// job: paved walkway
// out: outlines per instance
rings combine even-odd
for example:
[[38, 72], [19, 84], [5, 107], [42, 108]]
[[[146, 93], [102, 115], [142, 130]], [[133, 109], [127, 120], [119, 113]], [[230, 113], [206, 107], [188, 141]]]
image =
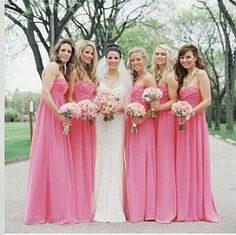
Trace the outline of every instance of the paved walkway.
[[5, 177], [6, 181], [5, 186], [5, 233], [236, 233], [236, 146], [210, 136], [210, 142], [212, 161], [212, 174], [213, 188], [216, 204], [223, 218], [220, 223], [194, 222], [188, 222], [165, 224], [160, 224], [153, 222], [131, 223], [127, 222], [123, 223], [101, 223], [95, 222], [70, 225], [55, 225], [51, 224], [35, 225], [23, 225], [23, 213], [26, 188], [28, 165], [28, 161], [10, 164], [6, 165], [5, 172]]

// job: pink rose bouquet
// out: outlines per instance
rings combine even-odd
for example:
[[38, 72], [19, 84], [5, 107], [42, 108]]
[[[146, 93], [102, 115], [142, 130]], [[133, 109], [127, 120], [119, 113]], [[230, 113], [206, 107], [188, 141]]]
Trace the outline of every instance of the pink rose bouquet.
[[[145, 89], [142, 95], [142, 99], [147, 102], [150, 103], [152, 101], [156, 101], [161, 99], [163, 95], [162, 91], [159, 88], [149, 87]], [[152, 118], [156, 117], [156, 109], [155, 111], [152, 107], [151, 116]]]
[[[145, 116], [146, 112], [145, 108], [142, 104], [135, 102], [131, 103], [127, 106], [127, 112], [126, 110], [127, 115], [131, 117], [132, 118], [143, 118]], [[131, 133], [137, 133], [138, 129], [137, 131], [137, 126], [133, 121], [131, 129]]]
[[95, 120], [96, 114], [98, 110], [98, 109], [97, 105], [92, 102], [88, 99], [84, 99], [86, 100], [83, 100], [77, 103], [77, 104], [81, 111], [80, 117], [84, 120], [86, 120], [91, 124], [93, 124]]
[[179, 101], [176, 103], [172, 104], [171, 109], [173, 114], [178, 118], [179, 122], [179, 130], [184, 130], [185, 128], [184, 123], [185, 125], [185, 121], [189, 119], [192, 116], [193, 112], [192, 106], [186, 101]]
[[93, 101], [98, 108], [98, 112], [103, 114], [104, 116], [104, 121], [110, 121], [114, 119], [115, 109], [115, 108], [119, 101], [119, 98], [110, 92], [106, 90], [105, 90], [98, 92], [98, 94], [96, 96]]
[[[77, 118], [81, 115], [81, 111], [77, 104], [74, 102], [69, 102], [64, 104], [60, 107], [60, 108], [58, 112], [61, 114], [62, 114], [67, 118], [65, 119], [70, 120], [72, 118]], [[69, 129], [71, 124], [67, 123], [64, 123], [64, 127], [63, 134], [66, 135], [69, 133]]]

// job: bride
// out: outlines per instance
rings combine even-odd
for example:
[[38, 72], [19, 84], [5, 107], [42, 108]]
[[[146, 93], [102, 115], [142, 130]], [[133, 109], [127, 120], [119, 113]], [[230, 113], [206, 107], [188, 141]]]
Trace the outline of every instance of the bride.
[[96, 120], [96, 152], [94, 197], [95, 199], [95, 210], [94, 221], [105, 222], [122, 222], [126, 220], [123, 209], [123, 192], [124, 150], [124, 138], [125, 116], [125, 108], [129, 101], [130, 97], [130, 90], [132, 85], [132, 81], [121, 57], [121, 48], [115, 44], [110, 44], [106, 50], [105, 57], [99, 61], [97, 73], [99, 82], [98, 91], [107, 90], [115, 95], [119, 98], [119, 103], [116, 107], [116, 112], [114, 116], [114, 120], [105, 122], [101, 113], [99, 114]]

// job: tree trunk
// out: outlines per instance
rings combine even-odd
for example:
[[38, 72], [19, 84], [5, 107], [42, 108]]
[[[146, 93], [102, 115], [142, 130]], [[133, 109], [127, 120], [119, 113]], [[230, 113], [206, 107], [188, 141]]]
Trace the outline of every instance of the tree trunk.
[[220, 121], [221, 109], [220, 102], [218, 98], [216, 98], [215, 101], [215, 124], [214, 129], [216, 130], [220, 130]]
[[44, 68], [40, 51], [37, 43], [35, 38], [34, 31], [33, 27], [29, 21], [28, 25], [28, 29], [27, 38], [30, 46], [33, 52], [33, 56], [34, 56], [37, 69], [38, 74], [39, 74], [41, 80], [41, 75]]
[[232, 134], [233, 132], [233, 117], [234, 105], [233, 107], [234, 101], [233, 97], [234, 85], [234, 80], [232, 76], [233, 74], [233, 66], [234, 68], [233, 59], [233, 55], [232, 55], [230, 46], [229, 42], [226, 41], [225, 64], [225, 69], [226, 87], [226, 130], [227, 134]]
[[212, 107], [210, 107], [207, 112], [207, 120], [208, 128], [211, 129], [212, 127]]

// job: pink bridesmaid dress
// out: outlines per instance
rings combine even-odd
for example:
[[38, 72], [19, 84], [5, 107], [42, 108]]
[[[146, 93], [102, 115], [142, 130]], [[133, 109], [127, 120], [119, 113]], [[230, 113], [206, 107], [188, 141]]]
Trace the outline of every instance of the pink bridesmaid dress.
[[[156, 214], [155, 221], [161, 223], [169, 223], [176, 218], [176, 198], [175, 159], [175, 149], [176, 145], [175, 130], [175, 117], [171, 114], [170, 110], [166, 110], [158, 111], [157, 116], [154, 120], [154, 125], [156, 137], [156, 142], [157, 164], [156, 162], [157, 170], [156, 168], [157, 176], [157, 183], [156, 206]], [[166, 84], [160, 84], [159, 87], [163, 93], [163, 97], [159, 100], [161, 104], [165, 103], [169, 101], [168, 88]]]
[[[179, 131], [177, 133], [176, 165], [177, 189], [177, 216], [176, 221], [200, 221], [219, 222], [220, 216], [215, 205], [211, 188], [210, 158], [209, 151], [208, 130], [206, 121], [205, 112], [200, 112], [188, 120], [185, 124], [185, 130]], [[180, 100], [184, 100], [190, 103], [194, 107], [201, 102], [202, 98], [199, 88], [194, 86], [190, 86], [188, 87], [182, 87], [180, 91]]]
[[[90, 125], [88, 121], [80, 119], [73, 119], [72, 124], [70, 130], [70, 136], [71, 144], [75, 175], [76, 187], [76, 201], [77, 203], [76, 208], [77, 218], [79, 222], [88, 222], [93, 220], [94, 207], [93, 198], [94, 173], [95, 155], [95, 124]], [[74, 101], [77, 102], [87, 99], [91, 100], [94, 95], [96, 87], [94, 83], [87, 81], [82, 81], [74, 85]]]
[[[36, 119], [36, 123], [32, 142], [31, 149], [29, 172], [28, 187], [24, 222], [27, 224], [52, 223], [62, 224], [67, 223], [76, 223], [75, 198], [75, 191], [74, 172], [71, 151], [70, 147], [69, 136], [63, 134], [63, 124], [55, 115], [46, 102], [43, 99], [39, 105]], [[64, 95], [68, 88], [68, 84], [62, 75], [59, 75], [55, 81], [51, 90], [51, 95], [58, 108], [65, 103]]]
[[[155, 220], [156, 200], [156, 164], [155, 137], [153, 119], [150, 118], [145, 121], [137, 126], [138, 130], [138, 134], [131, 133], [131, 127], [132, 123], [129, 117], [126, 124], [125, 157], [125, 173], [126, 197], [125, 208], [127, 219], [132, 222], [135, 222], [147, 220]], [[138, 102], [144, 104], [142, 100], [142, 95], [144, 88], [137, 85], [133, 85], [132, 91], [131, 102]]]

